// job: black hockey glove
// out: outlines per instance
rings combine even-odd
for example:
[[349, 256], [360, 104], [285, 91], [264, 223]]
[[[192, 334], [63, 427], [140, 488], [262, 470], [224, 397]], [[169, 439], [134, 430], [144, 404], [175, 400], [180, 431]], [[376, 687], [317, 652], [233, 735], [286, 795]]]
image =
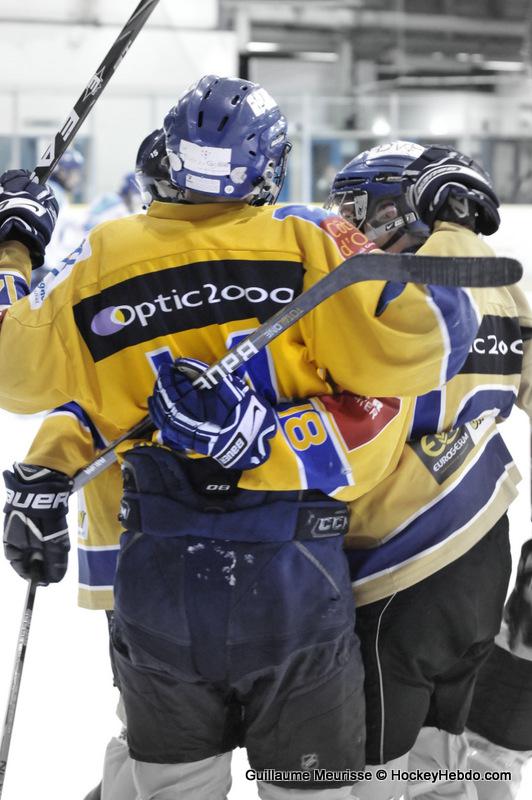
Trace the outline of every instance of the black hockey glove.
[[10, 170], [0, 175], [0, 242], [12, 240], [19, 241], [29, 249], [33, 268], [43, 265], [45, 249], [50, 240], [58, 216], [58, 203], [51, 189], [30, 180], [30, 173], [25, 170]]
[[31, 577], [35, 562], [39, 562], [39, 585], [46, 585], [60, 581], [66, 572], [70, 547], [67, 524], [68, 501], [74, 482], [65, 474], [38, 466], [14, 463], [13, 472], [7, 471], [3, 473], [6, 489], [4, 532], [4, 554], [17, 573], [26, 579]]
[[450, 147], [437, 145], [429, 145], [423, 154], [405, 170], [404, 176], [410, 184], [406, 192], [407, 200], [417, 212], [421, 220], [432, 228], [436, 220], [447, 220], [466, 226], [478, 233], [490, 235], [496, 232], [500, 224], [498, 210], [499, 202], [488, 175], [477, 162]]

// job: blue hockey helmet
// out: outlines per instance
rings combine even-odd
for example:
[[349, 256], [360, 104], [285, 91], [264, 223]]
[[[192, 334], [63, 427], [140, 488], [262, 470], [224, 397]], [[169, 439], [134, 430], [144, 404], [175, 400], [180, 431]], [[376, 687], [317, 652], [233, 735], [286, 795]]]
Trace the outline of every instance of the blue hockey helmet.
[[407, 184], [404, 178], [404, 171], [425, 151], [423, 146], [410, 142], [397, 140], [386, 144], [379, 145], [358, 155], [339, 171], [334, 179], [326, 206], [350, 221], [362, 230], [368, 238], [378, 243], [381, 248], [388, 249], [408, 233], [411, 239], [410, 245], [420, 245], [429, 236], [429, 229], [420, 219], [416, 209], [408, 202], [406, 194]]
[[163, 129], [156, 129], [146, 136], [139, 148], [136, 160], [135, 178], [140, 191], [143, 204], [149, 206], [153, 200], [165, 202], [174, 201], [178, 198], [179, 190], [170, 182], [168, 157], [166, 150], [166, 141]]
[[60, 158], [52, 173], [53, 179], [57, 181], [63, 188], [70, 191], [76, 188], [81, 180], [84, 163], [84, 158], [80, 151], [72, 147], [66, 150]]
[[187, 190], [205, 195], [205, 202], [214, 197], [229, 200], [245, 200], [255, 206], [274, 202], [281, 188], [286, 170], [286, 161], [291, 145], [287, 138], [287, 122], [274, 99], [259, 85], [245, 80], [207, 75], [202, 78], [184, 94], [166, 116], [164, 122], [171, 180], [184, 194]]

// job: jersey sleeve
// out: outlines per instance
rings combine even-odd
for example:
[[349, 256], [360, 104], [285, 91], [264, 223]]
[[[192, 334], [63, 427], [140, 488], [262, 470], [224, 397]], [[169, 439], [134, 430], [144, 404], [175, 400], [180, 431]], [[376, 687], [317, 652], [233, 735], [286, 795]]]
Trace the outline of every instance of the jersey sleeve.
[[[402, 284], [371, 280], [371, 254], [359, 256], [366, 259], [369, 280], [351, 285], [320, 304], [300, 321], [301, 329], [307, 345], [309, 358], [326, 371], [337, 388], [366, 396], [419, 395], [441, 385], [459, 370], [465, 360], [479, 324], [476, 309], [467, 291], [460, 288]], [[323, 218], [309, 238], [312, 246], [305, 250], [306, 275], [304, 288], [314, 284], [355, 251], [361, 234], [344, 220], [328, 216]]]
[[[120, 536], [123, 531], [118, 519], [122, 488], [121, 470], [118, 464], [114, 463], [103, 473], [95, 477], [77, 493], [77, 552], [79, 581], [78, 604], [84, 608], [109, 609], [113, 608], [113, 586], [119, 549]], [[105, 444], [96, 427], [82, 408], [72, 401], [53, 411], [45, 418], [24, 459], [26, 463], [37, 464], [60, 471], [72, 476], [83, 466], [94, 459], [97, 453]]]
[[[72, 323], [73, 294], [76, 289], [76, 280], [68, 280], [73, 272], [86, 264], [97, 274], [97, 261], [93, 255], [89, 241], [85, 240], [69, 258], [65, 260], [54, 276], [41, 283], [27, 296], [14, 303], [3, 316], [0, 332], [0, 406], [15, 413], [33, 413], [63, 405], [76, 396], [88, 410], [92, 401], [90, 378], [91, 361], [79, 336], [73, 335], [75, 329]], [[6, 246], [0, 246], [0, 252], [7, 259]], [[13, 255], [20, 256], [18, 251]]]
[[244, 472], [239, 483], [241, 488], [259, 490], [293, 490], [316, 489], [341, 500], [353, 500], [374, 486], [394, 469], [402, 452], [411, 416], [412, 403], [409, 399], [394, 397], [363, 397], [344, 393], [334, 396], [321, 396], [291, 403], [282, 403], [276, 409], [278, 428], [276, 435], [270, 442], [271, 452], [269, 459], [260, 467]]
[[94, 459], [97, 451], [105, 447], [105, 443], [98, 431], [84, 410], [77, 403], [71, 402], [53, 410], [44, 419], [23, 461], [27, 463], [39, 465], [65, 473], [72, 477], [79, 469]]
[[28, 295], [31, 272], [31, 264], [27, 247], [15, 241], [8, 241], [0, 246], [0, 310], [8, 308], [18, 300]]

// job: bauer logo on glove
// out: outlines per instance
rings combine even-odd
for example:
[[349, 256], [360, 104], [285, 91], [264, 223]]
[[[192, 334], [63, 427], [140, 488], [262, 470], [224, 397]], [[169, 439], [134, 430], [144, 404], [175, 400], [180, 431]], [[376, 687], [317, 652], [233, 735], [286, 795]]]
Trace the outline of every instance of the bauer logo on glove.
[[61, 581], [66, 572], [70, 547], [67, 522], [68, 502], [72, 487], [72, 480], [65, 474], [39, 466], [15, 463], [12, 471], [5, 471], [3, 475], [6, 489], [6, 496], [4, 528], [4, 553], [16, 572], [26, 579], [32, 577], [32, 566], [39, 563], [39, 584], [44, 585]]

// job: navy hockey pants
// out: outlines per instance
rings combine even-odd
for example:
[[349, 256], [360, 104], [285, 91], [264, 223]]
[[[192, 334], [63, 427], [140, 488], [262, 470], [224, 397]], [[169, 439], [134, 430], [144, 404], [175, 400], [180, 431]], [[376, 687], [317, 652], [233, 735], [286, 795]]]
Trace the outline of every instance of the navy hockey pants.
[[[271, 783], [304, 789], [346, 785], [355, 781], [348, 773], [364, 767], [364, 717], [363, 674], [354, 625], [354, 605], [342, 538], [334, 529], [342, 526], [342, 505], [328, 499], [310, 502], [293, 494], [237, 492], [224, 502], [197, 497], [174, 455], [150, 446], [129, 453], [124, 515], [129, 528], [122, 541], [115, 588], [114, 654], [126, 710], [130, 753], [139, 761], [168, 764], [197, 761], [231, 750], [239, 744], [247, 747], [251, 767], [257, 770], [311, 770], [304, 783], [272, 776]], [[337, 773], [326, 783], [316, 781], [313, 770], [323, 768]], [[263, 540], [253, 540], [253, 529]]]

